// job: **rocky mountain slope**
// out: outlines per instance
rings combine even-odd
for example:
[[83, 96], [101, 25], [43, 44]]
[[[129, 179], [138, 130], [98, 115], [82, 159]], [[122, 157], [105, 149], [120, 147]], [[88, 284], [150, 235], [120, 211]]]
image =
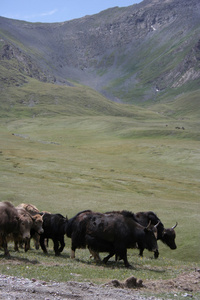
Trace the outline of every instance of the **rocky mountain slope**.
[[145, 0], [138, 4], [123, 8], [116, 7], [103, 11], [98, 14], [60, 23], [45, 24], [41, 23], [31, 23], [8, 19], [0, 17], [0, 74], [1, 86], [18, 85], [24, 84], [27, 80], [27, 76], [40, 80], [54, 83], [70, 85], [69, 81], [74, 80], [91, 87], [113, 100], [139, 104], [161, 98], [168, 93], [172, 93], [176, 96], [186, 90], [191, 91], [198, 89], [200, 81], [200, 4], [199, 0]]

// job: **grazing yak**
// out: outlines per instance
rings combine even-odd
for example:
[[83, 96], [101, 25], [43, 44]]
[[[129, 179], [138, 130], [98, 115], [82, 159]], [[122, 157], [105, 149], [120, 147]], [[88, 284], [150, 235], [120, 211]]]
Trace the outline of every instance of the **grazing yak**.
[[[37, 249], [39, 249], [39, 244], [40, 236], [43, 232], [44, 231], [42, 226], [43, 222], [43, 218], [42, 217], [43, 215], [34, 205], [30, 204], [21, 203], [15, 208], [20, 208], [24, 209], [30, 214], [33, 221], [33, 225], [31, 229], [31, 238], [33, 238], [36, 250]], [[30, 238], [26, 243], [25, 247], [27, 250], [30, 249]]]
[[[158, 224], [157, 227], [157, 240], [161, 240], [162, 242], [168, 246], [173, 250], [177, 248], [175, 241], [176, 235], [175, 230], [174, 230], [178, 224], [176, 221], [176, 224], [171, 228], [164, 228], [164, 226], [160, 219], [159, 219], [155, 213], [151, 211], [146, 211], [148, 212], [139, 212], [135, 214], [135, 218], [137, 222], [143, 226], [147, 226], [147, 225], [151, 220], [151, 224], [156, 225], [154, 224]], [[159, 254], [159, 252], [157, 249], [154, 253], [154, 257], [157, 258], [158, 258]], [[143, 252], [144, 250], [143, 248], [139, 248], [140, 250], [140, 256], [143, 256]]]
[[70, 257], [74, 258], [76, 248], [88, 247], [90, 251], [99, 252], [109, 252], [109, 255], [104, 260], [105, 264], [109, 258], [115, 254], [119, 259], [123, 259], [125, 267], [131, 267], [127, 259], [127, 248], [135, 248], [137, 244], [144, 248], [148, 249], [150, 251], [156, 251], [157, 249], [156, 227], [151, 228], [150, 223], [148, 226], [144, 227], [135, 221], [134, 215], [130, 212], [124, 211], [121, 212], [97, 213], [87, 210], [79, 213], [68, 222], [67, 236], [71, 238], [72, 242], [71, 247], [72, 252]]
[[[27, 242], [30, 238], [30, 233], [31, 229], [33, 226], [33, 218], [32, 220], [31, 216], [25, 209], [16, 207], [19, 216], [20, 222], [20, 230], [19, 232], [14, 234], [12, 232], [8, 237], [7, 241], [13, 240], [14, 242], [14, 249], [15, 251], [19, 251], [18, 245], [23, 243], [23, 242], [25, 243], [25, 247], [24, 248], [25, 252], [29, 250], [27, 246]], [[20, 233], [23, 232], [23, 235]]]
[[44, 232], [40, 235], [40, 245], [44, 253], [47, 253], [47, 250], [44, 241], [49, 238], [53, 240], [54, 246], [54, 251], [56, 256], [59, 256], [60, 254], [63, 250], [65, 246], [64, 239], [64, 235], [65, 235], [67, 231], [68, 221], [67, 216], [66, 218], [60, 214], [56, 214], [44, 213], [43, 218], [43, 228]]
[[71, 258], [75, 258], [75, 250], [78, 248], [85, 248], [86, 246], [86, 239], [85, 239], [87, 223], [92, 214], [92, 211], [90, 210], [87, 210], [80, 212], [76, 215], [70, 219], [68, 220], [67, 233], [67, 237], [71, 238]]
[[7, 202], [0, 202], [0, 246], [3, 247], [5, 256], [10, 256], [10, 254], [7, 247], [7, 240], [12, 233], [12, 235], [14, 240], [19, 238], [19, 237], [25, 240], [30, 237], [30, 228], [27, 229], [27, 222], [25, 222], [24, 216], [23, 212], [22, 215], [14, 206], [14, 205], [9, 202], [5, 201]]
[[[150, 211], [146, 211], [148, 212], [139, 212], [133, 215], [136, 222], [145, 227], [151, 222], [151, 224], [156, 226], [157, 230], [157, 240], [161, 240], [162, 242], [168, 246], [173, 250], [177, 248], [175, 241], [176, 234], [174, 229], [175, 229], [178, 224], [176, 221], [176, 224], [171, 228], [164, 228], [164, 225], [154, 212]], [[143, 248], [142, 244], [137, 244], [137, 248], [138, 247], [140, 252], [139, 253], [140, 256], [143, 256], [144, 246]], [[93, 257], [94, 255], [94, 259], [98, 259], [99, 257], [98, 252], [93, 252], [91, 253]], [[154, 253], [154, 258], [158, 258], [159, 254], [158, 248]], [[104, 258], [104, 260], [107, 260], [110, 256]], [[120, 211], [116, 213], [121, 213]]]

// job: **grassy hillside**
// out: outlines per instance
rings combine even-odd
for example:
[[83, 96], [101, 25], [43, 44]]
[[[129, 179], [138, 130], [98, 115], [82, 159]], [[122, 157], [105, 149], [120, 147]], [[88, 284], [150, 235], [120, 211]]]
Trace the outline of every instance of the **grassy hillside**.
[[44, 82], [64, 82], [67, 86], [67, 80], [74, 80], [101, 92], [111, 99], [117, 99], [126, 103], [145, 105], [143, 104], [153, 105], [155, 100], [161, 102], [172, 100], [171, 95], [178, 96], [186, 90], [192, 92], [199, 90], [200, 66], [200, 44], [199, 35], [200, 31], [199, 14], [199, 0], [174, 0], [172, 1], [157, 1], [156, 6], [154, 1], [143, 1], [138, 4], [123, 8], [116, 7], [92, 16], [60, 23], [32, 23], [0, 17], [0, 85], [20, 85], [27, 81], [27, 76], [38, 79]]
[[199, 181], [199, 134], [190, 123], [184, 123], [186, 129], [181, 131], [174, 128], [178, 123], [173, 120], [168, 120], [168, 126], [161, 120], [143, 120], [139, 121], [132, 118], [111, 116], [60, 116], [49, 118], [28, 118], [12, 120], [5, 119], [1, 123], [1, 157], [1, 200], [9, 200], [16, 204], [23, 202], [33, 203], [42, 210], [49, 210], [53, 212], [62, 212], [70, 217], [80, 210], [89, 208], [99, 211], [126, 209], [136, 212], [142, 210], [152, 210], [158, 213], [166, 227], [173, 226], [176, 221], [180, 224], [177, 228], [177, 238], [178, 250], [170, 251], [164, 246], [162, 255], [184, 261], [198, 261], [199, 255], [198, 233]]
[[[199, 217], [200, 171], [200, 120], [200, 95], [198, 74], [199, 50], [198, 35], [199, 27], [186, 28], [187, 24], [174, 31], [174, 27], [162, 26], [158, 17], [156, 30], [148, 30], [145, 24], [138, 27], [138, 37], [140, 42], [134, 42], [128, 25], [125, 26], [119, 40], [130, 38], [131, 44], [125, 43], [126, 51], [107, 47], [105, 42], [111, 43], [108, 37], [103, 43], [98, 32], [99, 24], [91, 27], [87, 24], [87, 20], [93, 24], [93, 17], [81, 20], [81, 28], [78, 20], [64, 24], [34, 24], [23, 22], [4, 20], [12, 27], [11, 33], [5, 29], [1, 32], [0, 53], [0, 195], [1, 201], [11, 201], [15, 206], [22, 202], [35, 204], [39, 209], [61, 214], [71, 217], [81, 210], [90, 209], [102, 212], [113, 210], [129, 210], [134, 212], [151, 210], [158, 214], [166, 228], [171, 227], [177, 222], [176, 237], [177, 248], [174, 252], [159, 242], [160, 256], [158, 260], [151, 259], [153, 255], [145, 250], [143, 259], [139, 258], [137, 249], [128, 250], [128, 260], [135, 267], [134, 271], [125, 269], [122, 262], [115, 263], [113, 258], [106, 267], [91, 261], [87, 250], [77, 250], [77, 260], [70, 261], [70, 240], [66, 237], [66, 246], [61, 257], [55, 258], [51, 242], [48, 257], [40, 251], [32, 250], [27, 253], [13, 253], [13, 244], [9, 244], [13, 260], [7, 260], [0, 251], [0, 273], [49, 280], [65, 281], [70, 280], [104, 283], [114, 278], [123, 280], [132, 275], [144, 279], [163, 279], [172, 278], [183, 272], [199, 269], [200, 244], [199, 235], [200, 221]], [[91, 37], [91, 49], [85, 37], [77, 35], [76, 43], [74, 48], [74, 34], [71, 30], [72, 40], [59, 41], [60, 35], [68, 31], [75, 21], [78, 35], [83, 28], [82, 20], [89, 28], [96, 28]], [[78, 80], [83, 83], [105, 91], [128, 103], [134, 103], [140, 106], [117, 103], [110, 101], [91, 88], [78, 84]], [[117, 26], [124, 23], [114, 22], [115, 26], [111, 31], [103, 19], [100, 31], [103, 39], [108, 36], [104, 33], [116, 33], [116, 42], [119, 32]], [[100, 44], [106, 48], [106, 53], [99, 54]], [[110, 14], [117, 13], [117, 9], [107, 11], [110, 25]], [[70, 47], [69, 41], [72, 42], [72, 54], [65, 57]], [[87, 52], [79, 45], [82, 40], [87, 46]], [[71, 64], [74, 56], [74, 65], [80, 69], [73, 74], [74, 68]], [[97, 47], [97, 55], [90, 51], [93, 47]], [[190, 79], [182, 85], [180, 84], [185, 77]], [[68, 81], [72, 73], [76, 81]], [[139, 23], [145, 21], [146, 17], [137, 19]], [[50, 55], [43, 60], [43, 52]], [[94, 43], [96, 33], [99, 43]], [[45, 35], [43, 42], [37, 38]], [[132, 22], [132, 16], [124, 19]], [[61, 44], [67, 48], [56, 47]], [[148, 34], [143, 36], [145, 29]]]
[[[73, 82], [70, 86], [42, 82], [26, 76], [20, 76], [15, 69], [5, 69], [5, 72], [9, 87], [4, 84], [1, 90], [0, 105], [0, 117], [25, 117], [48, 116], [50, 117], [60, 115], [101, 115], [124, 116], [139, 119], [152, 119], [157, 120], [162, 119], [165, 123], [165, 117], [171, 117], [176, 118], [183, 117], [193, 121], [198, 120], [200, 110], [199, 99], [200, 90], [193, 87], [194, 91], [190, 92], [190, 87], [182, 89], [168, 91], [168, 93], [156, 93], [154, 100], [145, 102], [142, 108], [138, 106], [121, 104], [110, 101], [97, 92], [90, 88]], [[1, 68], [3, 74], [3, 69]]]
[[[134, 267], [134, 276], [144, 279], [163, 279], [172, 278], [183, 272], [187, 272], [199, 267], [199, 206], [200, 176], [199, 161], [200, 153], [199, 142], [200, 138], [198, 114], [198, 93], [183, 94], [171, 105], [166, 99], [163, 104], [156, 102], [153, 112], [148, 108], [142, 108], [111, 102], [93, 90], [74, 83], [74, 86], [61, 86], [41, 82], [29, 78], [27, 83], [19, 86], [12, 86], [2, 89], [0, 101], [0, 193], [1, 201], [11, 201], [15, 206], [22, 202], [35, 204], [39, 209], [63, 214], [71, 217], [81, 210], [90, 209], [101, 212], [125, 209], [134, 212], [152, 210], [156, 212], [166, 227], [171, 227], [178, 221], [176, 242], [178, 247], [174, 252], [159, 242], [160, 256], [159, 260], [152, 260], [152, 253], [145, 251], [143, 259], [138, 258], [138, 250], [128, 250], [128, 259]], [[55, 258], [52, 243], [50, 243], [49, 256], [45, 256], [40, 249], [27, 252], [13, 253], [13, 244], [9, 244], [13, 260], [6, 260], [3, 256], [3, 252], [0, 253], [0, 272], [6, 274], [46, 280], [66, 281], [71, 280], [104, 283], [115, 278], [122, 281], [133, 274], [133, 270], [126, 270], [121, 262], [116, 264], [112, 258], [106, 267], [92, 261], [87, 250], [77, 250], [77, 260], [70, 261], [70, 240], [66, 238], [66, 246], [60, 258]], [[164, 298], [170, 296], [162, 294]], [[193, 293], [196, 298], [198, 294]]]
[[[27, 252], [13, 253], [13, 244], [9, 244], [13, 260], [5, 260], [1, 251], [0, 256], [0, 272], [6, 274], [46, 280], [67, 281], [71, 280], [104, 283], [112, 279], [123, 280], [133, 275], [144, 280], [149, 279], [166, 279], [175, 277], [179, 274], [199, 268], [199, 192], [200, 188], [199, 165], [200, 150], [199, 145], [199, 128], [197, 123], [186, 120], [158, 117], [154, 119], [155, 113], [141, 114], [137, 111], [136, 119], [130, 110], [127, 114], [128, 107], [124, 107], [124, 116], [117, 116], [118, 108], [123, 108], [118, 104], [104, 114], [98, 106], [98, 111], [86, 114], [86, 109], [78, 102], [77, 106], [63, 105], [63, 113], [54, 103], [48, 107], [44, 105], [44, 109], [34, 113], [34, 119], [32, 113], [32, 107], [18, 105], [16, 109], [8, 110], [9, 117], [1, 117], [0, 130], [0, 193], [1, 201], [9, 200], [15, 205], [23, 202], [35, 204], [40, 210], [45, 210], [73, 217], [79, 210], [90, 209], [101, 212], [125, 209], [133, 212], [151, 210], [157, 213], [166, 227], [171, 227], [178, 221], [176, 242], [178, 247], [174, 252], [159, 242], [160, 256], [159, 260], [151, 260], [152, 254], [145, 250], [143, 259], [138, 258], [138, 250], [128, 250], [128, 261], [135, 267], [134, 271], [125, 269], [122, 262], [116, 264], [113, 259], [106, 266], [96, 264], [90, 259], [88, 250], [77, 250], [76, 261], [70, 261], [70, 240], [66, 237], [66, 246], [60, 258], [55, 258], [51, 242], [48, 256], [44, 255], [41, 250], [31, 250]], [[179, 126], [185, 125], [185, 130], [175, 129]], [[169, 295], [162, 294], [163, 298], [169, 299]], [[40, 99], [45, 102], [45, 97], [41, 95]], [[84, 88], [79, 87], [82, 96]], [[194, 297], [198, 297], [198, 293], [193, 293]], [[15, 93], [20, 98], [19, 90]], [[71, 98], [70, 104], [76, 100]], [[40, 95], [46, 91], [42, 90]], [[69, 113], [64, 114], [64, 110]]]
[[198, 89], [197, 89], [192, 92], [188, 92], [186, 88], [176, 95], [170, 93], [168, 97], [164, 96], [162, 98], [163, 101], [155, 101], [155, 105], [151, 106], [152, 110], [157, 111], [167, 116], [169, 116], [175, 118], [186, 118], [189, 120], [193, 121], [197, 120], [197, 124], [199, 123], [198, 121], [200, 113], [200, 90]]
[[92, 89], [91, 88], [73, 83], [73, 86], [56, 85], [54, 84], [41, 82], [35, 79], [27, 78], [27, 82], [21, 85], [17, 86], [4, 87], [1, 92], [0, 105], [0, 117], [25, 117], [48, 116], [50, 117], [58, 115], [104, 115], [125, 116], [129, 117], [142, 118], [145, 116], [153, 116], [157, 118], [156, 113], [151, 112], [143, 109], [128, 105], [122, 105], [110, 101]]
[[[156, 30], [151, 34], [149, 38], [144, 39], [139, 45], [137, 43], [127, 51], [126, 55], [122, 55], [119, 65], [123, 70], [122, 75], [112, 79], [106, 87], [106, 91], [113, 93], [117, 98], [121, 99], [125, 102], [140, 105], [150, 105], [154, 104], [154, 101], [164, 102], [166, 100], [174, 100], [173, 96], [175, 97], [185, 92], [194, 91], [199, 89], [199, 78], [194, 78], [194, 80], [185, 80], [188, 78], [193, 76], [198, 69], [199, 58], [199, 49], [197, 47], [197, 37], [199, 34], [199, 27], [193, 29], [189, 32], [185, 33], [181, 32], [172, 34], [175, 29], [171, 26], [168, 28], [164, 28], [161, 30]], [[191, 66], [189, 70], [187, 70], [188, 65], [194, 60], [194, 66]], [[198, 57], [197, 59], [194, 58], [194, 54]]]

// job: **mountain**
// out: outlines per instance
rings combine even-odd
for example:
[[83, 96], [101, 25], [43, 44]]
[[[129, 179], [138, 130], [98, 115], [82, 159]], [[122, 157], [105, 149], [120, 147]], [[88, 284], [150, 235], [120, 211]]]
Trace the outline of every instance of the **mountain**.
[[160, 102], [165, 102], [185, 93], [198, 91], [200, 82], [200, 0], [144, 0], [143, 2], [123, 8], [115, 7], [101, 12], [97, 14], [61, 23], [32, 23], [0, 17], [0, 90], [12, 86], [26, 85], [30, 77], [34, 78], [40, 81], [58, 85], [73, 86], [73, 81], [88, 86], [114, 101], [141, 105], [150, 105]]

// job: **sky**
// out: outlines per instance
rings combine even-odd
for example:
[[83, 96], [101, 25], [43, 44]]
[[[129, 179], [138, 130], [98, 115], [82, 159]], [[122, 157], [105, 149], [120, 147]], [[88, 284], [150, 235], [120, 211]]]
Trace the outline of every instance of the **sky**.
[[0, 16], [6, 17], [11, 19], [24, 20], [30, 22], [39, 22], [48, 23], [57, 22], [61, 22], [83, 17], [86, 15], [90, 15], [98, 13], [103, 10], [113, 7], [117, 6], [122, 7], [129, 6], [140, 2], [143, 0], [0, 0]]

